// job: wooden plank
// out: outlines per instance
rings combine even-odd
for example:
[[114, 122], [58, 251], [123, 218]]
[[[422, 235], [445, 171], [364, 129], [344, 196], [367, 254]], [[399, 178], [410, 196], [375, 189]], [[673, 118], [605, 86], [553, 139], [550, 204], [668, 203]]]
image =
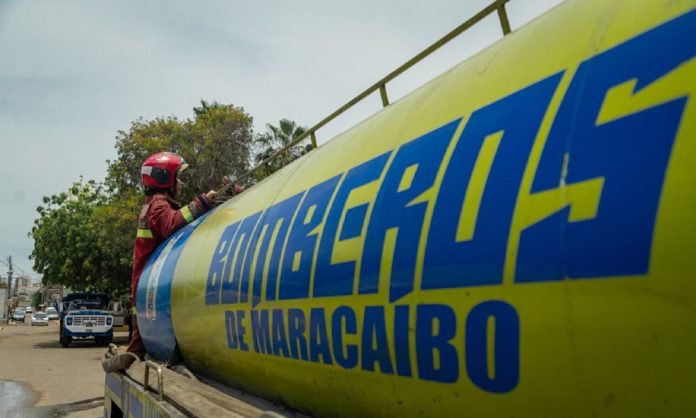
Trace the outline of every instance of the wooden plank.
[[[282, 417], [300, 417], [304, 415], [288, 410], [283, 406], [230, 388], [225, 393], [208, 384], [195, 380], [166, 368], [162, 366], [164, 400], [172, 404], [186, 414], [195, 417]], [[124, 371], [126, 375], [144, 387], [145, 375], [145, 362], [137, 361]], [[157, 371], [150, 367], [148, 386], [152, 392], [152, 396], [157, 400]], [[239, 397], [229, 395], [236, 392], [240, 393]]]

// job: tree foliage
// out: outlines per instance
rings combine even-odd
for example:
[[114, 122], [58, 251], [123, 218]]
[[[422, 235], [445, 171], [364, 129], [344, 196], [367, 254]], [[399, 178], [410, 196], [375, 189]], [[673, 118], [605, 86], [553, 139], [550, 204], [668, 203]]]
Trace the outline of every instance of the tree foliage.
[[61, 284], [77, 290], [91, 290], [106, 291], [120, 286], [121, 277], [116, 277], [108, 265], [107, 256], [97, 244], [97, 233], [94, 223], [94, 214], [96, 209], [103, 206], [107, 203], [103, 187], [94, 181], [85, 182], [81, 179], [64, 192], [44, 197], [43, 204], [36, 209], [40, 217], [35, 219], [30, 235], [34, 240], [34, 248], [31, 255], [34, 265], [34, 270], [42, 274], [44, 284]]
[[126, 293], [129, 288], [132, 266], [133, 238], [139, 205], [138, 196], [133, 192], [124, 193], [118, 196], [108, 193], [102, 185], [91, 180], [86, 182], [81, 179], [71, 186], [68, 191], [42, 198], [44, 203], [37, 208], [38, 216], [29, 235], [34, 239], [34, 247], [31, 255], [34, 265], [34, 270], [42, 274], [44, 285], [64, 285], [74, 290], [108, 292], [115, 294]]
[[[278, 126], [267, 125], [267, 131], [254, 139], [251, 116], [240, 107], [202, 101], [200, 106], [193, 109], [193, 119], [179, 120], [175, 117], [157, 118], [153, 120], [139, 119], [131, 123], [129, 131], [119, 131], [116, 137], [117, 159], [107, 162], [107, 176], [104, 184], [80, 179], [66, 191], [43, 198], [43, 204], [37, 208], [38, 215], [29, 234], [35, 241], [32, 256], [35, 271], [42, 274], [44, 285], [65, 285], [75, 290], [109, 292], [113, 295], [128, 292], [131, 277], [133, 248], [138, 214], [143, 201], [140, 179], [141, 164], [149, 155], [164, 151], [174, 152], [182, 156], [190, 166], [181, 177], [185, 184], [181, 199], [182, 203], [186, 203], [199, 193], [218, 188], [224, 175], [235, 178], [245, 173], [253, 160], [261, 161], [305, 132], [304, 128], [284, 118]], [[297, 145], [272, 164], [265, 173], [259, 173], [250, 181], [259, 180], [310, 150], [312, 146], [304, 147]]]
[[117, 288], [126, 292], [129, 288], [132, 271], [132, 261], [135, 231], [137, 227], [137, 219], [142, 201], [141, 197], [135, 190], [129, 190], [117, 195], [110, 195], [107, 203], [95, 207], [90, 224], [94, 228], [96, 240], [95, 244], [103, 256], [102, 268], [109, 271], [113, 278], [112, 285]]
[[32, 295], [31, 302], [31, 306], [33, 307], [37, 307], [40, 305], [43, 291], [41, 290], [36, 290]]
[[185, 184], [182, 194], [182, 200], [187, 201], [199, 193], [218, 188], [224, 175], [239, 176], [248, 170], [253, 137], [252, 118], [240, 107], [202, 101], [201, 106], [193, 108], [194, 118], [180, 121], [175, 117], [160, 118], [150, 121], [139, 119], [131, 123], [129, 131], [119, 131], [116, 139], [117, 159], [108, 163], [106, 184], [117, 194], [140, 189], [140, 170], [142, 162], [150, 155], [163, 151], [174, 152], [182, 156], [190, 166], [181, 177]]
[[[266, 132], [258, 135], [255, 140], [257, 151], [254, 157], [256, 164], [260, 163], [271, 156], [279, 150], [287, 146], [306, 132], [306, 128], [297, 124], [296, 122], [286, 119], [280, 119], [278, 126], [270, 124], [266, 124]], [[312, 150], [312, 144], [305, 145], [297, 144], [267, 163], [263, 169], [259, 171], [262, 177], [264, 177], [278, 170], [303, 155]]]

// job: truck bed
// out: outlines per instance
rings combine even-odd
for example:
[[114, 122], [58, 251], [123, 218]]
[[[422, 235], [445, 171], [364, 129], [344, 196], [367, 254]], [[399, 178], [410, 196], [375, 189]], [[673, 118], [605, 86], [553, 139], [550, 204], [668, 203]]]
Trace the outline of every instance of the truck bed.
[[[150, 411], [167, 416], [212, 417], [304, 417], [304, 415], [278, 404], [221, 384], [202, 377], [187, 377], [152, 361], [137, 361], [124, 371], [108, 373], [106, 377], [105, 416], [111, 417], [124, 416], [150, 416]], [[162, 397], [161, 401], [158, 391], [158, 372], [162, 374]], [[147, 390], [145, 386], [146, 363], [149, 374]]]

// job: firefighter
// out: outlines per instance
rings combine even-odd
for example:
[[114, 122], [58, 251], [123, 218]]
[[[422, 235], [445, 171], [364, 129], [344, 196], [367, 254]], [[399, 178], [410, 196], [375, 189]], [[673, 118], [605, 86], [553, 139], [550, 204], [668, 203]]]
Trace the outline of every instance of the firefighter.
[[[144, 188], [145, 202], [140, 212], [134, 250], [131, 286], [134, 315], [137, 288], [141, 274], [149, 258], [158, 245], [179, 229], [211, 209], [217, 193], [214, 189], [201, 194], [186, 206], [181, 206], [177, 201], [180, 197], [182, 185], [179, 175], [187, 166], [183, 158], [174, 153], [162, 152], [148, 157], [144, 162], [141, 168], [141, 182]], [[131, 323], [134, 328], [131, 340], [127, 351], [136, 354], [142, 359], [146, 351], [137, 326], [137, 317], [133, 317]]]

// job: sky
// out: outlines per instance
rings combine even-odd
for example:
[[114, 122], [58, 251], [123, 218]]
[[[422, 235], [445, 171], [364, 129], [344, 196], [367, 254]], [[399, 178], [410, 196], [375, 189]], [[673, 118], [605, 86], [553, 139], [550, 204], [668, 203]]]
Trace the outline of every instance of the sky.
[[[28, 258], [34, 242], [27, 236], [43, 196], [63, 191], [81, 177], [102, 181], [106, 173], [106, 160], [116, 158], [115, 137], [119, 130], [128, 130], [133, 120], [169, 116], [192, 119], [192, 109], [203, 100], [242, 106], [253, 118], [256, 133], [285, 117], [310, 127], [479, 11], [493, 0], [372, 1], [368, 0], [224, 1], [121, 0], [105, 1], [81, 0], [66, 1], [0, 0], [0, 276], [7, 277], [6, 257], [12, 255], [16, 271], [37, 277]], [[503, 37], [495, 13], [386, 86], [392, 102]], [[320, 144], [381, 109], [379, 93], [374, 95], [317, 133]], [[511, 0], [506, 7], [513, 31], [561, 2], [557, 0]]]

